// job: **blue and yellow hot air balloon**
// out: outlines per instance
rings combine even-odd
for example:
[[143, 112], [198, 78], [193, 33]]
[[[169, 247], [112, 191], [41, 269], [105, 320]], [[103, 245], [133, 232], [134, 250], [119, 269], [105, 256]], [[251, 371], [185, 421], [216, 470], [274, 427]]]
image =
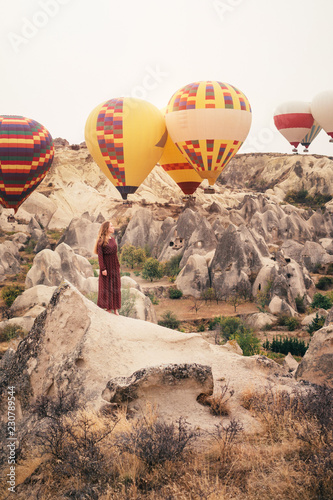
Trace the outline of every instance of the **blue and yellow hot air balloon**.
[[[191, 196], [202, 182], [202, 179], [193, 167], [187, 161], [174, 143], [169, 134], [161, 157], [159, 163], [169, 175], [177, 184], [186, 196]], [[165, 108], [160, 111], [165, 115], [166, 108]]]
[[25, 200], [36, 188], [44, 178], [51, 166], [54, 156], [54, 149], [52, 137], [46, 128], [35, 120], [20, 116], [12, 116], [2, 115], [0, 118], [0, 203], [6, 208], [13, 208], [16, 214], [19, 207]]
[[242, 92], [232, 85], [216, 81], [199, 81], [184, 86], [173, 95], [168, 104], [165, 117], [168, 131], [173, 141], [184, 156], [197, 172], [202, 179], [207, 179], [211, 187], [217, 178], [228, 163], [238, 151], [247, 136], [250, 129], [252, 117], [251, 108], [248, 100]]
[[310, 145], [320, 132], [323, 129], [315, 119], [314, 122], [310, 130], [301, 141], [301, 145], [305, 147], [304, 152], [308, 152], [308, 149]]
[[99, 105], [90, 113], [85, 126], [85, 138], [87, 146], [93, 158], [105, 175], [119, 191], [123, 199], [127, 199], [127, 194], [134, 193], [160, 159], [167, 139], [167, 132], [165, 122], [161, 111], [152, 104], [144, 100], [133, 98], [120, 97], [109, 100]]

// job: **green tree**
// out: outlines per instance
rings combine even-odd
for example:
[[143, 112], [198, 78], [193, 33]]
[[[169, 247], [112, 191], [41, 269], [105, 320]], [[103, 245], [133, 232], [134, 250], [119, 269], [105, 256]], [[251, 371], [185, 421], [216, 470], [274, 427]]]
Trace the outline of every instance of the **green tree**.
[[313, 300], [311, 305], [313, 308], [317, 308], [330, 309], [332, 306], [332, 300], [327, 296], [320, 293], [316, 293], [315, 295], [314, 293]]
[[143, 268], [142, 275], [144, 279], [152, 281], [155, 279], [160, 279], [164, 276], [163, 267], [158, 260], [151, 257], [145, 261]]
[[132, 268], [133, 270], [134, 266], [139, 266], [141, 265], [145, 262], [146, 258], [146, 254], [143, 248], [128, 244], [126, 244], [121, 248], [120, 259], [121, 263], [126, 264]]

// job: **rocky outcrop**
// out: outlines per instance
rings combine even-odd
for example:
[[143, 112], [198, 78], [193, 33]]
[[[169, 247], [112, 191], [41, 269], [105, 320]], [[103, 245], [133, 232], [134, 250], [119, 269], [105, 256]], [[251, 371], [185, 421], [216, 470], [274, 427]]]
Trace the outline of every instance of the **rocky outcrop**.
[[333, 325], [331, 324], [315, 332], [310, 342], [310, 344], [301, 362], [298, 367], [295, 375], [297, 380], [301, 380], [320, 385], [326, 384], [330, 387], [333, 387]]
[[18, 245], [11, 241], [6, 241], [0, 245], [0, 282], [6, 278], [6, 275], [12, 275], [16, 274], [20, 272], [20, 257], [19, 252]]
[[71, 247], [74, 251], [76, 253], [88, 258], [93, 255], [93, 250], [100, 226], [100, 222], [96, 222], [90, 217], [88, 213], [84, 213], [81, 217], [77, 217], [73, 218], [60, 239], [58, 245], [64, 243]]
[[[8, 384], [15, 385], [18, 421], [29, 417], [30, 405], [41, 396], [56, 397], [60, 391], [77, 395], [79, 405], [96, 409], [108, 408], [113, 400], [130, 399], [129, 404], [134, 409], [147, 403], [157, 404], [162, 415], [173, 420], [183, 415], [191, 424], [204, 429], [213, 429], [218, 419], [211, 414], [208, 408], [199, 404], [196, 398], [204, 391], [217, 396], [226, 380], [235, 392], [232, 408], [232, 416], [239, 418], [248, 429], [253, 429], [254, 420], [241, 405], [241, 394], [248, 387], [271, 385], [292, 388], [295, 383], [281, 367], [263, 356], [260, 363], [256, 357], [246, 358], [223, 347], [208, 343], [197, 333], [187, 334], [175, 331], [147, 322], [107, 313], [88, 300], [69, 283], [65, 283], [56, 289], [44, 313], [38, 316], [30, 333], [19, 345], [16, 352], [10, 350], [2, 361], [2, 370], [0, 374], [0, 390], [6, 397]], [[263, 360], [267, 360], [269, 366], [263, 367]]]
[[62, 242], [54, 251], [46, 249], [38, 253], [34, 259], [33, 265], [27, 274], [25, 284], [26, 288], [30, 288], [40, 284], [48, 286], [58, 286], [65, 278], [80, 290], [89, 291], [85, 283], [87, 279], [94, 276], [93, 270], [91, 265], [87, 259], [79, 255], [75, 254], [71, 247]]

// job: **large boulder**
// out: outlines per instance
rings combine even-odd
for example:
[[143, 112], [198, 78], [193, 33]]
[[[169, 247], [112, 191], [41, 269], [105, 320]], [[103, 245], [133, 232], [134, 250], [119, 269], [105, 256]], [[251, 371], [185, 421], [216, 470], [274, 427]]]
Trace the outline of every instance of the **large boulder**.
[[[195, 426], [212, 431], [220, 420], [211, 414], [208, 407], [200, 405], [196, 398], [204, 392], [218, 396], [228, 379], [229, 389], [235, 391], [231, 408], [231, 417], [237, 418], [249, 429], [253, 429], [254, 420], [241, 405], [243, 391], [247, 388], [256, 386], [293, 387], [295, 382], [275, 363], [263, 357], [260, 364], [256, 357], [246, 358], [217, 345], [209, 344], [197, 333], [187, 334], [165, 328], [149, 322], [114, 315], [102, 310], [82, 295], [70, 283], [64, 283], [55, 291], [45, 312], [38, 316], [30, 333], [19, 345], [16, 352], [10, 352], [3, 361], [0, 373], [0, 393], [6, 399], [8, 385], [15, 385], [17, 418], [18, 422], [29, 418], [32, 403], [42, 396], [56, 397], [62, 391], [68, 394], [76, 394], [79, 405], [97, 410], [110, 408], [110, 404], [128, 400], [129, 409], [144, 405], [148, 402], [158, 406], [160, 413], [173, 420], [182, 416]], [[272, 366], [272, 370], [262, 367], [264, 358]]]
[[326, 384], [333, 389], [333, 325], [331, 324], [315, 332], [311, 340], [308, 348], [298, 367], [295, 375], [297, 380], [303, 380], [315, 384], [322, 385]]
[[48, 286], [40, 284], [32, 287], [26, 290], [15, 299], [10, 309], [13, 314], [20, 312], [25, 311], [32, 308], [37, 305], [45, 307], [47, 306], [57, 286]]
[[183, 255], [180, 264], [180, 268], [184, 267], [191, 255], [205, 255], [215, 249], [217, 241], [214, 231], [210, 224], [205, 217], [187, 207], [179, 217], [175, 225], [170, 227], [170, 231], [166, 236], [160, 253], [158, 259], [162, 261], [167, 261], [175, 255], [179, 254]]
[[6, 241], [0, 245], [0, 282], [6, 278], [6, 275], [12, 275], [16, 274], [20, 272], [20, 257], [18, 247], [18, 245], [11, 241]]
[[178, 289], [182, 291], [184, 295], [189, 295], [194, 297], [199, 298], [202, 292], [208, 288], [210, 284], [209, 273], [207, 259], [205, 256], [194, 254], [189, 257], [185, 265], [178, 275], [175, 283]]
[[156, 243], [160, 234], [161, 221], [155, 220], [151, 210], [147, 208], [138, 208], [134, 213], [121, 240], [121, 246], [128, 244], [134, 245], [135, 247], [149, 248], [151, 252], [155, 252]]
[[75, 253], [88, 257], [92, 256], [94, 246], [100, 227], [100, 223], [91, 221], [87, 214], [83, 214], [83, 217], [74, 217], [57, 244], [65, 243], [73, 249]]
[[38, 253], [34, 259], [33, 265], [27, 274], [25, 284], [26, 288], [30, 288], [37, 285], [42, 284], [49, 286], [57, 286], [65, 279], [81, 290], [85, 290], [85, 279], [95, 276], [92, 267], [88, 260], [82, 256], [75, 254], [73, 250], [66, 243], [61, 243], [54, 251], [46, 249]]
[[220, 237], [210, 268], [212, 287], [216, 289], [221, 295], [227, 297], [236, 293], [241, 293], [245, 295], [250, 296], [252, 292], [252, 276], [257, 274], [267, 260], [269, 253], [267, 248], [262, 240], [257, 241], [252, 234], [244, 225], [237, 228], [231, 224]]

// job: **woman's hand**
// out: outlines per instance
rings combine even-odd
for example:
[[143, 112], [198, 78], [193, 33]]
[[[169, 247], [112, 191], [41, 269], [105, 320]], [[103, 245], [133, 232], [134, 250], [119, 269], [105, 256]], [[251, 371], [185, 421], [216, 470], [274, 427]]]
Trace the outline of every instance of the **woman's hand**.
[[107, 270], [103, 270], [102, 273], [102, 275], [107, 276]]

